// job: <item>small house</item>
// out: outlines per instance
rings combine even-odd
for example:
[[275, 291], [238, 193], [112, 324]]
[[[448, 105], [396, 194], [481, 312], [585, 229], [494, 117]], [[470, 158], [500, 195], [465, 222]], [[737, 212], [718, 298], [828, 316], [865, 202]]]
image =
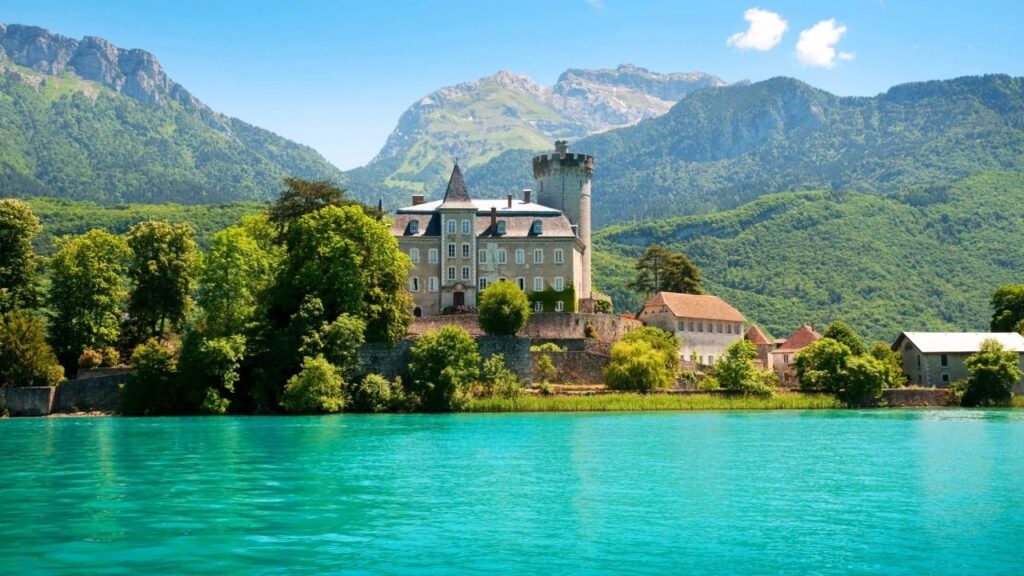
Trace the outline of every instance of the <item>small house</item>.
[[[901, 353], [904, 371], [910, 385], [930, 387], [947, 387], [951, 382], [968, 377], [967, 367], [964, 362], [968, 356], [977, 352], [982, 342], [989, 339], [997, 340], [1005, 349], [1016, 352], [1021, 358], [1021, 366], [1024, 370], [1024, 336], [1014, 332], [1006, 333], [964, 332], [955, 333], [947, 332], [902, 332], [892, 345], [892, 349]], [[1015, 387], [1015, 393], [1021, 393], [1024, 387], [1019, 381]]]
[[738, 310], [718, 297], [710, 295], [699, 295], [665, 292], [660, 292], [648, 300], [639, 314], [638, 319], [648, 324], [676, 334], [682, 339], [681, 358], [700, 366], [713, 366], [730, 344], [744, 337], [744, 326], [747, 320]]

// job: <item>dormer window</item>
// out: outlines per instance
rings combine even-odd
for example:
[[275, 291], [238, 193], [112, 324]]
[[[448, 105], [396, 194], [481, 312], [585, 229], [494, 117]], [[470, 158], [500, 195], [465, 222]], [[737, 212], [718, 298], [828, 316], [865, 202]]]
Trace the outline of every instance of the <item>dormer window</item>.
[[419, 221], [415, 220], [409, 222], [408, 234], [415, 235], [419, 233]]
[[506, 221], [501, 220], [496, 223], [496, 234], [501, 235], [506, 234]]
[[538, 219], [533, 221], [531, 229], [531, 234], [536, 235], [541, 235], [543, 232], [543, 225], [541, 220]]

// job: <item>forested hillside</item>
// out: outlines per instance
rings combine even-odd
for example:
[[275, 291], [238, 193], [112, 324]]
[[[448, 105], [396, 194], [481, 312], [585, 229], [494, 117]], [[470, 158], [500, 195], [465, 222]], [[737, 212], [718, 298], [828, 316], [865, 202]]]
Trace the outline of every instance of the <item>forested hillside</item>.
[[1019, 232], [1024, 218], [1024, 174], [992, 172], [973, 176], [950, 185], [913, 189], [890, 198], [858, 193], [826, 192], [799, 192], [770, 195], [731, 211], [665, 219], [636, 224], [609, 226], [595, 235], [595, 286], [614, 297], [618, 310], [635, 309], [641, 298], [625, 287], [634, 276], [633, 261], [651, 243], [661, 243], [685, 253], [704, 271], [707, 290], [735, 304], [751, 320], [759, 323], [778, 336], [785, 336], [804, 322], [820, 326], [842, 318], [869, 337], [891, 340], [902, 330], [984, 330], [990, 321], [989, 298], [998, 285], [1021, 282], [1024, 268], [1024, 236]]

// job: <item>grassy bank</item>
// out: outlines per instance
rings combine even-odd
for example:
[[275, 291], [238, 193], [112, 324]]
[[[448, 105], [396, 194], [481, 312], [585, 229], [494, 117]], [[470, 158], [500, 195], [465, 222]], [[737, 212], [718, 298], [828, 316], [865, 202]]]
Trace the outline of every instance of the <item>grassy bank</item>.
[[842, 403], [833, 396], [816, 394], [779, 394], [771, 398], [764, 398], [737, 396], [724, 396], [705, 394], [686, 395], [617, 393], [613, 394], [570, 396], [525, 396], [515, 399], [490, 398], [473, 400], [466, 408], [466, 412], [570, 412], [593, 411], [726, 410], [826, 409], [845, 407]]

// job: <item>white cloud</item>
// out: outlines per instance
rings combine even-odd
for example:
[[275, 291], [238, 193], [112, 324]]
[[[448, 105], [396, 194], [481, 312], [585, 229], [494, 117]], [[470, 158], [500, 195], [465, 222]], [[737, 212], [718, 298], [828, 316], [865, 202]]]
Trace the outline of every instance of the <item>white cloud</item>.
[[777, 45], [781, 40], [788, 27], [788, 22], [777, 13], [757, 8], [752, 8], [745, 11], [744, 19], [750, 23], [748, 30], [744, 32], [734, 34], [728, 38], [726, 44], [742, 49], [755, 49], [759, 51], [766, 51]]
[[819, 22], [809, 29], [801, 31], [796, 47], [797, 60], [805, 66], [832, 69], [837, 60], [846, 61], [854, 59], [855, 55], [849, 52], [841, 51], [837, 52], [835, 46], [841, 39], [848, 29], [845, 25], [837, 25], [835, 19], [827, 19]]
[[586, 4], [587, 4], [593, 9], [597, 11], [603, 11], [604, 7], [604, 0], [585, 0]]

